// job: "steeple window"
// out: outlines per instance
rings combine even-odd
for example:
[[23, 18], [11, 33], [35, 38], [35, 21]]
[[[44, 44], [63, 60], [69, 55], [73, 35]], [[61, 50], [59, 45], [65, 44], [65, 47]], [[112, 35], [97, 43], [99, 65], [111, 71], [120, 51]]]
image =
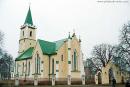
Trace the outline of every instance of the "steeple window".
[[30, 31], [30, 38], [32, 35], [32, 31]]

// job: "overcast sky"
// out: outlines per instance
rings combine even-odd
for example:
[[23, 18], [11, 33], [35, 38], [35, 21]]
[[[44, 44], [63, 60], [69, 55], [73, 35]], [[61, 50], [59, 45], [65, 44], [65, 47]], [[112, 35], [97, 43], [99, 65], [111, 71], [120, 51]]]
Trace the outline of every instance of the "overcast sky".
[[98, 0], [0, 0], [0, 30], [4, 31], [5, 37], [5, 43], [4, 47], [15, 59], [17, 56], [17, 51], [18, 53], [20, 26], [24, 23], [27, 13], [29, 5], [29, 2], [31, 2], [31, 8], [34, 26], [35, 24], [37, 28], [37, 38], [38, 38], [46, 40], [53, 41], [68, 37], [68, 32], [69, 32], [73, 33], [73, 29], [76, 29], [75, 30], [77, 37], [81, 36], [82, 42], [82, 48], [83, 52], [87, 57], [91, 56], [91, 51], [94, 45], [102, 43], [108, 43], [113, 45], [118, 43], [120, 31], [124, 23], [127, 23], [130, 19], [130, 1], [127, 3], [120, 2], [116, 3], [100, 3], [96, 1]]

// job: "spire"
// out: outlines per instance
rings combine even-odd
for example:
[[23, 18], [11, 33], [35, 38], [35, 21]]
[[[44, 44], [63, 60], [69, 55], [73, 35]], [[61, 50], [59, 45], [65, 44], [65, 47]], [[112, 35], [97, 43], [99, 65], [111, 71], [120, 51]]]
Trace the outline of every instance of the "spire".
[[31, 12], [30, 7], [29, 5], [29, 9], [25, 20], [24, 24], [28, 24], [33, 25], [33, 22]]
[[76, 36], [75, 35], [75, 29], [73, 29], [73, 33], [72, 37]]

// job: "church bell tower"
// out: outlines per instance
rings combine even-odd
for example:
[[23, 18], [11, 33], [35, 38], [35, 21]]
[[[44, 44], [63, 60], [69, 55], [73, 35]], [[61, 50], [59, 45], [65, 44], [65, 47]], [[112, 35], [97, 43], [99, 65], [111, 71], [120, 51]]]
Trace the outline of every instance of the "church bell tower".
[[32, 15], [31, 14], [31, 10], [29, 6], [29, 9], [24, 23], [21, 27], [20, 30], [21, 28], [20, 33], [19, 45], [19, 49], [18, 53], [20, 54], [27, 50], [28, 48], [33, 47], [35, 46], [36, 42], [36, 28], [33, 24]]

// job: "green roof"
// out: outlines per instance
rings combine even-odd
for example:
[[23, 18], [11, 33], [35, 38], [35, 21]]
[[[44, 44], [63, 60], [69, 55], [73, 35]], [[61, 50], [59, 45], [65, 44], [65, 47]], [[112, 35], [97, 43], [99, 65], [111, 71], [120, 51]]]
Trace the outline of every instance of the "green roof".
[[28, 24], [33, 25], [33, 22], [31, 13], [30, 6], [25, 20], [24, 24]]
[[54, 41], [54, 42], [56, 45], [56, 50], [55, 48], [56, 52], [64, 43], [65, 40], [66, 42], [67, 38], [63, 39], [57, 41]]
[[[64, 39], [52, 42], [47, 41], [38, 39], [38, 41], [39, 43], [43, 54], [48, 55], [52, 55], [56, 54], [59, 48], [63, 45], [65, 40], [68, 40], [66, 39], [68, 38]], [[32, 47], [28, 49], [16, 58], [16, 62], [17, 61], [28, 59], [31, 59], [32, 57], [32, 53], [34, 49], [34, 47]]]
[[18, 61], [21, 60], [30, 59], [32, 57], [32, 53], [34, 49], [35, 48], [31, 47], [28, 49], [20, 55], [14, 60]]
[[56, 54], [56, 51], [65, 43], [63, 42], [67, 39], [64, 39], [52, 42], [47, 41], [38, 39], [38, 41], [42, 50], [43, 54], [51, 55]]
[[52, 55], [50, 54], [55, 54], [55, 50], [56, 44], [52, 42], [47, 41], [38, 39], [38, 41], [42, 50], [43, 54]]

